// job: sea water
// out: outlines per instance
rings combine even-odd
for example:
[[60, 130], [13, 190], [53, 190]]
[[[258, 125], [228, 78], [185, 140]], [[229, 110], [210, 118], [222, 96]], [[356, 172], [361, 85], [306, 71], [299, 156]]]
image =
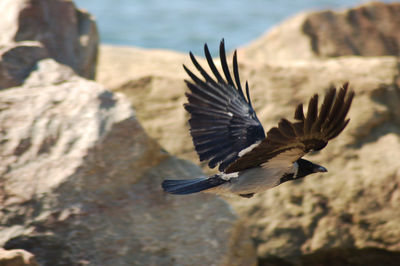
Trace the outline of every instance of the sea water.
[[300, 12], [311, 10], [333, 9], [338, 10], [358, 5], [367, 2], [359, 0], [244, 0], [240, 1], [230, 0], [74, 0], [77, 6], [87, 10], [95, 16], [99, 30], [102, 43], [120, 45], [137, 46], [139, 47], [169, 49], [186, 52], [190, 50], [197, 54], [202, 54], [202, 45], [207, 42], [212, 52], [217, 51], [219, 42], [223, 37], [228, 50], [244, 45], [259, 37], [275, 25]]

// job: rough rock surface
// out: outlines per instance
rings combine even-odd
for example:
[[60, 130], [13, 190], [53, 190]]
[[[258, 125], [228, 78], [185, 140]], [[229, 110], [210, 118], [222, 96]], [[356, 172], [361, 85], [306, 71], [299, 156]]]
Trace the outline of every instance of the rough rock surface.
[[226, 202], [212, 195], [200, 195], [184, 198], [167, 195], [161, 191], [160, 184], [164, 178], [187, 178], [203, 174], [199, 167], [169, 155], [152, 139], [146, 134], [136, 119], [128, 101], [120, 94], [114, 94], [98, 84], [76, 76], [70, 68], [59, 64], [50, 58], [39, 62], [37, 69], [29, 75], [23, 86], [0, 91], [0, 245], [7, 249], [24, 249], [34, 254], [40, 265], [234, 265], [255, 265], [255, 252], [248, 233]]
[[0, 2], [0, 15], [1, 19], [0, 28], [0, 48], [4, 50], [4, 47], [13, 46], [12, 42], [33, 41], [37, 41], [46, 49], [48, 56], [53, 58], [60, 63], [68, 65], [74, 69], [78, 74], [87, 78], [94, 78], [97, 58], [97, 51], [99, 39], [96, 26], [93, 17], [84, 11], [77, 9], [71, 0], [4, 0]]
[[[309, 45], [302, 48], [308, 49], [314, 60], [290, 57], [291, 47], [284, 47], [285, 60], [265, 60], [270, 52], [267, 46], [251, 45], [240, 50], [247, 52], [239, 54], [239, 65], [242, 79], [250, 82], [252, 101], [266, 130], [283, 117], [292, 118], [295, 106], [301, 102], [306, 103], [314, 93], [322, 93], [332, 85], [338, 86], [348, 80], [357, 94], [350, 112], [351, 121], [348, 128], [323, 151], [307, 157], [327, 167], [329, 173], [311, 176], [301, 181], [287, 183], [250, 199], [233, 198], [228, 200], [246, 221], [252, 232], [253, 239], [256, 243], [261, 265], [285, 263], [289, 264], [319, 265], [332, 256], [338, 258], [337, 263], [344, 262], [343, 257], [356, 265], [366, 265], [364, 261], [348, 254], [369, 254], [375, 258], [366, 261], [373, 265], [379, 265], [379, 261], [396, 262], [400, 252], [400, 213], [397, 206], [400, 201], [400, 101], [400, 82], [399, 59], [393, 56], [366, 57], [354, 56], [327, 58], [316, 56]], [[171, 59], [167, 51], [164, 56], [160, 51], [156, 56], [150, 51], [111, 47], [101, 47], [101, 51], [98, 80], [114, 90], [126, 94], [138, 111], [138, 117], [147, 131], [167, 150], [179, 156], [199, 162], [188, 134], [187, 115], [183, 108], [185, 87], [181, 77], [186, 77], [181, 67], [182, 62], [187, 63], [188, 56], [177, 64], [176, 59]], [[291, 35], [300, 29], [303, 20], [299, 20], [289, 28], [282, 27], [282, 34]], [[380, 14], [395, 4], [371, 5], [377, 9], [376, 14]], [[109, 71], [111, 62], [116, 65], [121, 64], [116, 72]], [[141, 65], [132, 66], [136, 62], [146, 62], [145, 67]], [[258, 60], [254, 60], [249, 54], [257, 55]], [[140, 66], [140, 72], [130, 72]], [[124, 60], [119, 60], [120, 54], [124, 54]]]
[[[332, 248], [361, 248], [373, 247], [400, 252], [400, 212], [396, 206], [400, 199], [400, 165], [397, 159], [400, 155], [400, 115], [399, 111], [400, 99], [399, 72], [397, 59], [393, 57], [368, 58], [347, 57], [343, 58], [307, 62], [303, 61], [289, 62], [278, 65], [253, 68], [249, 65], [244, 75], [255, 81], [253, 93], [254, 101], [264, 125], [272, 125], [281, 117], [293, 117], [293, 106], [299, 102], [306, 102], [314, 92], [322, 92], [331, 84], [340, 84], [346, 80], [350, 81], [357, 94], [350, 112], [351, 121], [347, 129], [321, 152], [308, 158], [327, 167], [330, 173], [321, 175], [311, 176], [301, 181], [289, 183], [261, 194], [250, 200], [232, 200], [231, 202], [242, 216], [247, 218], [257, 244], [259, 257], [276, 256], [294, 261], [301, 255]], [[274, 88], [267, 91], [262, 88]]]
[[0, 248], [0, 265], [3, 266], [39, 266], [34, 258], [34, 255], [24, 250], [7, 250]]
[[333, 11], [329, 10], [318, 12], [311, 12], [300, 14], [275, 27], [263, 36], [253, 42], [248, 46], [241, 49], [242, 56], [254, 61], [277, 60], [306, 59], [311, 59], [319, 57], [333, 57], [349, 55], [374, 56], [389, 55], [400, 55], [400, 14], [400, 3], [386, 3], [372, 2], [361, 6], [341, 11]]
[[[266, 129], [272, 126], [282, 117], [293, 117], [293, 106], [300, 102], [305, 102], [315, 93], [323, 93], [330, 85], [338, 85], [349, 80], [357, 95], [350, 113], [352, 121], [344, 133], [318, 155], [310, 156], [314, 160], [328, 167], [329, 173], [323, 175], [310, 177], [301, 182], [286, 184], [248, 200], [235, 198], [230, 201], [246, 220], [253, 231], [253, 237], [257, 244], [260, 257], [276, 256], [287, 259], [293, 260], [303, 254], [308, 254], [322, 248], [344, 247], [355, 248], [376, 247], [400, 252], [400, 213], [396, 205], [399, 200], [400, 168], [398, 160], [400, 153], [400, 110], [399, 70], [397, 59], [393, 57], [376, 57], [372, 58], [352, 57], [345, 57], [335, 59], [258, 64], [254, 65], [246, 61], [241, 64], [242, 76], [251, 80], [253, 103]], [[156, 74], [153, 78], [138, 78], [126, 83], [116, 90], [124, 92], [138, 108], [139, 116], [147, 130], [169, 150], [169, 144], [174, 145], [172, 151], [185, 158], [188, 148], [194, 149], [187, 131], [186, 116], [181, 105], [184, 101], [183, 92], [183, 84], [176, 78]], [[192, 149], [189, 158], [198, 160]], [[164, 128], [164, 119], [169, 119], [169, 126]], [[186, 146], [179, 152], [180, 145]], [[99, 78], [102, 77], [100, 64]]]
[[25, 41], [23, 42], [13, 43], [6, 47], [0, 48], [0, 90], [6, 88], [12, 87], [20, 85], [23, 81], [30, 73], [33, 69], [36, 64], [36, 62], [49, 56], [47, 51], [39, 42], [29, 41]]
[[188, 119], [186, 112], [183, 112], [184, 95], [186, 87], [183, 81], [187, 77], [182, 68], [182, 63], [191, 66], [190, 58], [187, 55], [175, 52], [158, 50], [149, 50], [137, 48], [109, 46], [110, 45], [100, 45], [99, 60], [97, 81], [114, 91], [123, 92], [132, 103], [135, 108], [138, 118], [145, 129], [153, 137], [169, 152], [198, 163], [197, 155], [195, 154], [186, 123]]

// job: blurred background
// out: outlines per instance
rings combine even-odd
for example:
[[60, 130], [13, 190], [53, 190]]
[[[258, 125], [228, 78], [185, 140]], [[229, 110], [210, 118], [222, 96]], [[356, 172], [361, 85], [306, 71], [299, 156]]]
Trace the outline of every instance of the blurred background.
[[[159, 48], [176, 50], [186, 52], [190, 50], [197, 54], [202, 54], [202, 44], [206, 41], [211, 49], [217, 47], [221, 38], [225, 38], [228, 50], [247, 44], [280, 22], [297, 13], [307, 10], [342, 9], [368, 2], [360, 0], [303, 0], [299, 1], [285, 0], [262, 0], [240, 1], [212, 0], [199, 1], [185, 0], [174, 0], [170, 1], [158, 0], [75, 0], [77, 7], [85, 9], [95, 16], [100, 33], [101, 42], [107, 44], [136, 46], [148, 48]], [[396, 2], [394, 1], [381, 1], [385, 2]]]
[[[400, 1], [376, 2], [361, 6], [365, 1], [269, 0], [227, 1], [96, 0], [0, 0], [0, 265], [15, 265], [15, 259], [34, 258], [38, 261], [24, 266], [99, 265], [117, 265], [326, 266], [341, 265], [364, 266], [399, 266], [400, 257]], [[183, 64], [194, 70], [187, 52], [191, 50], [200, 55], [203, 43], [208, 42], [214, 56], [222, 36], [230, 50], [239, 47], [239, 64], [241, 80], [249, 80], [254, 107], [266, 130], [275, 126], [281, 117], [292, 118], [296, 104], [305, 103], [316, 93], [323, 94], [332, 86], [338, 87], [348, 80], [357, 94], [349, 114], [351, 121], [346, 129], [321, 152], [307, 155], [307, 159], [327, 167], [330, 172], [284, 184], [248, 199], [236, 197], [222, 198], [206, 193], [184, 197], [169, 195], [163, 192], [160, 185], [164, 179], [187, 179], [203, 175], [189, 132], [188, 114], [182, 106], [186, 101]], [[343, 10], [345, 11], [310, 12], [288, 19], [302, 11]], [[205, 59], [199, 57], [199, 63], [205, 66]], [[164, 49], [155, 50], [136, 47]]]

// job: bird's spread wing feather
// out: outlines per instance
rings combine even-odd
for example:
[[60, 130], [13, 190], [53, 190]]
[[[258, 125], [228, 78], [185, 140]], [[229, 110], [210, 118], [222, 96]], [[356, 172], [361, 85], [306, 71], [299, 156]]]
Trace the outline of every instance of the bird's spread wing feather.
[[329, 89], [326, 95], [318, 113], [318, 95], [314, 95], [310, 100], [308, 105], [307, 116], [304, 115], [302, 103], [296, 108], [294, 117], [297, 121], [293, 123], [285, 119], [281, 120], [276, 128], [275, 126], [267, 132], [267, 137], [258, 145], [252, 150], [230, 164], [225, 170], [226, 174], [239, 171], [258, 166], [266, 167], [275, 163], [274, 160], [281, 157], [280, 154], [285, 153], [285, 159], [289, 164], [296, 161], [307, 153], [312, 150], [320, 150], [326, 146], [329, 140], [334, 138], [341, 133], [347, 125], [349, 121], [346, 117], [354, 96], [354, 92], [348, 90], [348, 82], [337, 92], [334, 88]]
[[262, 141], [265, 137], [264, 129], [258, 119], [252, 106], [249, 94], [249, 88], [247, 82], [245, 86], [246, 90], [246, 98], [243, 92], [239, 77], [236, 50], [233, 57], [233, 80], [228, 67], [223, 39], [222, 39], [220, 46], [220, 59], [224, 77], [220, 73], [217, 69], [213, 61], [207, 45], [204, 46], [205, 55], [209, 66], [215, 78], [212, 78], [202, 67], [198, 62], [192, 53], [189, 54], [196, 69], [201, 73], [202, 79], [197, 76], [185, 66], [183, 67], [193, 81], [186, 81], [190, 92], [186, 93], [188, 99], [188, 103], [184, 105], [186, 110], [190, 113], [191, 117], [189, 121], [191, 134], [195, 148], [201, 161], [207, 160], [209, 167], [213, 168], [219, 164], [219, 170], [224, 171], [227, 166], [231, 164], [239, 158], [239, 153], [254, 144]]

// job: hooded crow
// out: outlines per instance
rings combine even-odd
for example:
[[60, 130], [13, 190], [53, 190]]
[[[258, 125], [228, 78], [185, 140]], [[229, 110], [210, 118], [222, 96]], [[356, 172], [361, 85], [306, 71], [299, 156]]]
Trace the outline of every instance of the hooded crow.
[[201, 161], [207, 161], [210, 168], [218, 167], [219, 173], [209, 177], [202, 177], [186, 180], [166, 180], [161, 184], [164, 191], [174, 194], [184, 195], [198, 192], [231, 193], [247, 198], [288, 181], [295, 180], [317, 172], [327, 172], [326, 168], [301, 158], [310, 151], [318, 151], [324, 148], [330, 140], [339, 135], [347, 125], [349, 121], [346, 117], [354, 96], [354, 92], [348, 89], [348, 83], [344, 84], [338, 91], [334, 88], [328, 89], [318, 113], [318, 94], [314, 95], [309, 102], [306, 116], [301, 103], [296, 107], [294, 116], [295, 122], [291, 122], [286, 119], [281, 119], [276, 127], [271, 128], [265, 135], [264, 130], [253, 108], [250, 98], [249, 87], [246, 80], [244, 93], [240, 82], [236, 50], [233, 55], [233, 79], [228, 67], [223, 39], [220, 45], [220, 59], [223, 75], [217, 70], [206, 43], [204, 47], [205, 56], [214, 78], [200, 65], [192, 53], [190, 53], [191, 60], [202, 77], [196, 75], [184, 65], [184, 69], [193, 81], [185, 80], [190, 92], [185, 93], [189, 102], [183, 105], [190, 115], [189, 124], [193, 143]]

